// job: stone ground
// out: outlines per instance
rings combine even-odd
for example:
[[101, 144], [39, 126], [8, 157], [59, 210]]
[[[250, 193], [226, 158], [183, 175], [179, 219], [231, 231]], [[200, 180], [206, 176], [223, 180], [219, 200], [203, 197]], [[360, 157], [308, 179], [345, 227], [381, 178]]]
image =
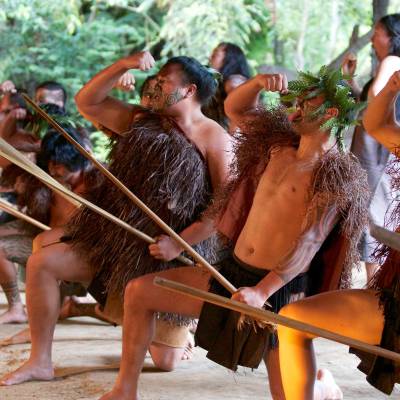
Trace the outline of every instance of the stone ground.
[[[111, 388], [116, 376], [119, 362], [121, 345], [121, 329], [106, 325], [90, 318], [76, 318], [61, 323], [57, 325], [53, 352], [57, 378], [51, 382], [33, 382], [11, 387], [0, 387], [0, 400], [95, 400]], [[256, 399], [271, 399], [267, 388], [265, 368], [261, 367], [255, 371], [241, 369], [238, 373], [233, 373], [207, 360], [203, 350], [195, 349], [194, 358], [189, 361], [183, 361], [176, 371], [167, 373], [155, 369], [149, 356], [146, 360], [140, 383], [141, 400], [156, 400], [179, 399], [191, 400]], [[348, 353], [347, 347], [328, 341], [318, 339], [315, 344], [319, 366], [330, 369], [344, 393], [344, 398], [358, 400], [400, 399], [400, 390], [398, 386], [390, 397], [384, 395], [373, 388], [366, 382], [364, 376], [356, 368], [358, 358]], [[30, 346], [26, 344], [3, 347], [0, 352], [0, 375], [17, 368], [28, 356]], [[2, 325], [0, 329], [0, 340], [17, 332], [27, 325]], [[6, 308], [4, 296], [0, 295], [0, 311]]]

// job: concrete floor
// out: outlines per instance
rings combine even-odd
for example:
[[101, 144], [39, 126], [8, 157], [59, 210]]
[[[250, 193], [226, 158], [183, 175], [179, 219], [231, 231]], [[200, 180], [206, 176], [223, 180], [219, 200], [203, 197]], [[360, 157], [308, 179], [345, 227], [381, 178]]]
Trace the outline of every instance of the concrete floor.
[[[51, 382], [33, 382], [11, 387], [0, 387], [0, 400], [95, 400], [111, 388], [116, 376], [120, 356], [121, 340], [121, 329], [106, 325], [89, 318], [76, 318], [57, 324], [54, 347], [54, 359], [57, 378]], [[167, 373], [154, 369], [150, 357], [147, 358], [140, 382], [141, 400], [156, 400], [179, 399], [191, 400], [254, 399], [270, 399], [264, 366], [254, 371], [242, 369], [237, 373], [233, 373], [207, 360], [203, 350], [195, 349], [194, 358], [189, 361], [183, 361], [176, 371]], [[357, 400], [400, 399], [400, 390], [398, 386], [390, 398], [373, 389], [365, 380], [364, 375], [356, 369], [357, 358], [349, 354], [346, 347], [326, 340], [316, 340], [315, 344], [319, 366], [330, 369], [344, 393], [344, 398]], [[17, 368], [28, 356], [30, 346], [26, 344], [3, 347], [0, 352], [0, 375]], [[25, 325], [2, 325], [0, 329], [0, 339], [7, 337], [21, 330]], [[5, 298], [0, 294], [0, 309], [5, 309]]]

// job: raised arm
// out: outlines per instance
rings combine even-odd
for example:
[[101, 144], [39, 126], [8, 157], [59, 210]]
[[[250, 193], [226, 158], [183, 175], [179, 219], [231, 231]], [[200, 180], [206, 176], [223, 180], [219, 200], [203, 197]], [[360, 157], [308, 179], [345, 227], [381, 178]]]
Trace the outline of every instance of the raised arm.
[[133, 105], [121, 101], [108, 95], [117, 84], [120, 78], [130, 69], [137, 69], [145, 71], [153, 67], [155, 62], [150, 52], [144, 51], [129, 56], [121, 59], [97, 74], [76, 94], [75, 99], [79, 112], [87, 119], [97, 126], [101, 125], [116, 133], [122, 133], [127, 130], [132, 119]]
[[[0, 137], [16, 147], [16, 142], [13, 143], [12, 140], [16, 136], [18, 131], [17, 124], [18, 120], [23, 120], [26, 116], [26, 110], [21, 108], [17, 108], [10, 111], [7, 115], [0, 123]], [[3, 168], [11, 164], [6, 158], [0, 157], [0, 167]]]
[[258, 113], [259, 97], [262, 90], [284, 93], [287, 89], [287, 79], [285, 75], [279, 74], [259, 74], [249, 80], [230, 92], [224, 103], [225, 113], [234, 124], [240, 127], [245, 123], [257, 117]]
[[[390, 151], [393, 152], [400, 147], [400, 128], [394, 117], [394, 107], [396, 99], [400, 90], [400, 71], [397, 71], [391, 76], [386, 85], [379, 93], [378, 95], [371, 100], [363, 116], [363, 123], [367, 132]], [[392, 117], [388, 118], [389, 113]]]

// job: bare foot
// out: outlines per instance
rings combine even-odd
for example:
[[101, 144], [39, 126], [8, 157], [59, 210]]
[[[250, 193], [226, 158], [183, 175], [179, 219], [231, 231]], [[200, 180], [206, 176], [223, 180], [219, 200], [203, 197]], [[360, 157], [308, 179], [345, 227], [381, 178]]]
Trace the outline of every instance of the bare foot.
[[327, 369], [320, 369], [317, 373], [317, 381], [323, 386], [324, 394], [324, 400], [343, 400], [343, 394], [341, 390], [335, 381], [331, 372]]
[[189, 331], [188, 336], [188, 341], [185, 347], [184, 351], [182, 355], [181, 360], [190, 360], [193, 356], [194, 344], [194, 340], [192, 335]]
[[65, 299], [61, 308], [59, 316], [59, 320], [62, 320], [73, 317], [91, 317], [116, 326], [116, 323], [106, 316], [100, 309], [99, 304], [95, 303], [84, 303], [78, 302], [73, 296]]
[[11, 307], [4, 313], [0, 315], [0, 324], [20, 323], [24, 323], [27, 322], [27, 315], [25, 311], [24, 307], [22, 303], [18, 303], [20, 304], [16, 304]]
[[20, 344], [29, 343], [31, 342], [30, 330], [31, 329], [27, 328], [8, 338], [4, 339], [0, 341], [0, 347], [5, 346], [7, 346], [16, 344]]
[[42, 381], [46, 381], [54, 379], [54, 371], [52, 367], [44, 367], [38, 366], [33, 364], [28, 361], [15, 371], [8, 374], [3, 377], [0, 381], [0, 386], [8, 386], [18, 384], [29, 381], [37, 380]]
[[63, 320], [73, 316], [72, 313], [73, 300], [72, 299], [70, 296], [66, 296], [68, 297], [65, 297], [61, 306], [59, 316], [59, 320]]

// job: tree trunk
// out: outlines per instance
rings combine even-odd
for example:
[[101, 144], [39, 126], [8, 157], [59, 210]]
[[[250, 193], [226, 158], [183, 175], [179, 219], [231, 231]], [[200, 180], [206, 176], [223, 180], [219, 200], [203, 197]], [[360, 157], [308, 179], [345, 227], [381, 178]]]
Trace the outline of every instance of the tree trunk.
[[331, 20], [329, 36], [329, 42], [326, 54], [326, 63], [328, 63], [332, 58], [334, 54], [336, 45], [337, 38], [337, 34], [339, 29], [340, 24], [339, 7], [339, 0], [331, 0]]
[[296, 60], [297, 68], [301, 70], [304, 68], [304, 54], [305, 38], [307, 30], [309, 14], [310, 4], [309, 0], [303, 0], [303, 10], [299, 36], [297, 44], [296, 53]]
[[387, 14], [388, 7], [390, 2], [390, 0], [374, 0], [372, 1], [373, 13], [373, 23], [375, 23], [381, 18]]
[[353, 32], [350, 39], [348, 47], [337, 56], [329, 65], [330, 68], [338, 69], [341, 65], [343, 59], [347, 52], [351, 52], [355, 54], [371, 41], [370, 40], [372, 34], [372, 30], [368, 31], [367, 33], [360, 37], [358, 35], [358, 27], [357, 25], [353, 28]]
[[265, 0], [265, 5], [269, 10], [271, 14], [271, 25], [273, 32], [273, 45], [274, 65], [284, 65], [284, 43], [279, 37], [278, 31], [276, 25], [278, 16], [277, 15], [277, 11], [276, 0]]

